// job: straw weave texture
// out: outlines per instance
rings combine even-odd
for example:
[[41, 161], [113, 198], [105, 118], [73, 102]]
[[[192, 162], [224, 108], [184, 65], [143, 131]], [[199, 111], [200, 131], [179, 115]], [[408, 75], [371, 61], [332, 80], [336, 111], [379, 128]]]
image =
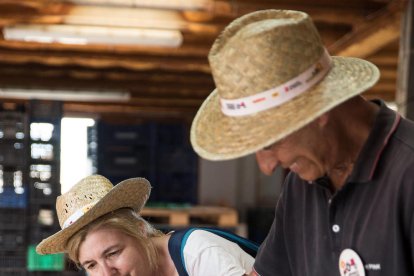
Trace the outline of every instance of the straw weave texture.
[[94, 175], [85, 178], [77, 184], [68, 192], [58, 197], [56, 206], [59, 222], [62, 228], [64, 221], [75, 212], [88, 204], [98, 201], [89, 211], [68, 227], [45, 239], [37, 246], [36, 251], [40, 254], [49, 254], [61, 252], [65, 252], [65, 248], [67, 240], [80, 229], [99, 217], [112, 211], [122, 208], [131, 208], [138, 212], [143, 208], [149, 196], [151, 187], [149, 182], [143, 178], [133, 178], [125, 180], [114, 186], [113, 186], [109, 180], [102, 176], [98, 175]]
[[309, 16], [301, 12], [273, 10], [266, 10], [253, 13], [237, 19], [226, 28], [213, 45], [209, 55], [213, 76], [217, 87], [203, 103], [193, 121], [191, 132], [191, 142], [194, 149], [201, 157], [211, 160], [226, 160], [251, 154], [281, 139], [309, 123], [316, 118], [341, 103], [373, 86], [379, 78], [379, 72], [376, 66], [362, 59], [339, 57], [332, 57], [332, 68], [323, 80], [304, 93], [279, 106], [249, 115], [234, 117], [224, 115], [220, 109], [220, 98], [235, 99], [253, 95], [278, 86], [294, 78], [317, 62], [323, 53], [324, 48], [318, 33]]

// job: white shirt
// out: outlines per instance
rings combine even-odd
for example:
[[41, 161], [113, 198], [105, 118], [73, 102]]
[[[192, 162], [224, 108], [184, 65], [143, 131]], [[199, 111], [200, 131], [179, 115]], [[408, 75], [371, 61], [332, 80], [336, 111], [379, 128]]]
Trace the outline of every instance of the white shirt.
[[236, 244], [212, 233], [201, 230], [194, 230], [189, 236], [183, 250], [184, 260], [187, 272], [191, 276], [241, 276], [250, 273], [252, 270], [254, 258], [245, 252]]

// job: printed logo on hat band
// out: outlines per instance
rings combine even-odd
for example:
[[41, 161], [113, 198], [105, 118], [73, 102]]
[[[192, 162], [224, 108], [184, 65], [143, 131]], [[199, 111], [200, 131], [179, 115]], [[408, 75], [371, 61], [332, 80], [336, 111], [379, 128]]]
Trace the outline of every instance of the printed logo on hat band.
[[63, 224], [62, 229], [64, 229], [70, 226], [90, 210], [98, 201], [95, 201], [84, 206], [80, 209], [76, 210], [68, 219], [67, 218]]
[[320, 59], [312, 66], [298, 76], [276, 87], [263, 92], [261, 92], [252, 96], [236, 99], [226, 99], [220, 98], [221, 109], [224, 114], [228, 116], [240, 116], [252, 114], [261, 111], [280, 105], [297, 96], [305, 92], [325, 77], [331, 67], [331, 59], [329, 54], [325, 48], [325, 50]]

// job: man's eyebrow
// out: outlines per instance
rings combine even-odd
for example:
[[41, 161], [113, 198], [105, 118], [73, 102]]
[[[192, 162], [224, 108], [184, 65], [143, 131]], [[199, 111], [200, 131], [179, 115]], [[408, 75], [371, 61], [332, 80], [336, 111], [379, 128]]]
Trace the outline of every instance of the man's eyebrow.
[[[107, 248], [101, 253], [101, 257], [103, 257], [115, 248], [119, 247], [119, 244], [114, 244], [116, 245], [113, 245]], [[81, 263], [82, 268], [83, 267], [88, 264], [93, 262], [93, 260], [87, 260]]]

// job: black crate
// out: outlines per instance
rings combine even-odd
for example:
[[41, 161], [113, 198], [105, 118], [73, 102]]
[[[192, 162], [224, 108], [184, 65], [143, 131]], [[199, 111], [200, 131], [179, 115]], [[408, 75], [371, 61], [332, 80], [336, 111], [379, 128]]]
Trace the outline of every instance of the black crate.
[[57, 164], [49, 163], [41, 162], [43, 163], [34, 163], [30, 164], [29, 169], [29, 175], [30, 181], [36, 181], [45, 182], [58, 183], [59, 181], [59, 176], [58, 171]]
[[97, 126], [98, 130], [98, 142], [99, 146], [105, 147], [108, 145], [149, 145], [151, 140], [150, 141], [151, 132], [150, 125], [146, 124], [138, 125], [112, 125], [101, 122], [99, 122]]
[[0, 275], [3, 276], [27, 276], [28, 274], [28, 273], [25, 268], [20, 268], [22, 267], [16, 268], [1, 268], [0, 266]]
[[39, 203], [37, 204], [46, 203], [51, 203], [53, 204], [55, 202], [56, 198], [60, 193], [61, 186], [60, 184], [56, 182], [46, 181], [36, 181], [32, 179], [31, 179], [29, 183], [29, 201], [32, 203]]
[[30, 103], [30, 117], [31, 121], [46, 122], [56, 123], [60, 123], [61, 117], [62, 117], [63, 103], [59, 101], [51, 101], [35, 100], [31, 100]]
[[180, 146], [188, 144], [189, 136], [189, 129], [183, 124], [158, 124], [156, 130], [157, 128], [156, 134], [157, 138], [156, 140], [157, 146]]
[[25, 165], [27, 160], [26, 155], [27, 157], [26, 153], [25, 144], [22, 142], [15, 142], [11, 143], [0, 143], [0, 164], [4, 166], [17, 167], [21, 167]]
[[39, 243], [44, 239], [54, 234], [60, 230], [60, 228], [56, 227], [43, 226], [39, 225], [32, 225], [32, 227], [30, 229], [29, 237], [28, 242], [31, 244], [37, 244]]
[[4, 114], [0, 113], [0, 141], [10, 140], [15, 141], [23, 141], [26, 135], [25, 130], [26, 125], [25, 120], [24, 114], [16, 113], [15, 112], [13, 116], [8, 116]]
[[196, 173], [198, 166], [198, 158], [193, 150], [189, 148], [180, 148], [178, 147], [174, 148], [168, 147], [158, 148], [157, 161], [157, 167], [160, 171], [164, 172], [191, 173]]
[[137, 171], [149, 170], [150, 166], [150, 148], [142, 146], [129, 147], [117, 146], [118, 147], [113, 146], [107, 148], [100, 153], [98, 157], [98, 170], [103, 172], [112, 171], [117, 171], [127, 173]]
[[[26, 250], [21, 250], [19, 251], [15, 250], [11, 251], [7, 251], [2, 249], [0, 249], [0, 272], [4, 269], [11, 268], [25, 268], [26, 266]], [[8, 275], [10, 274], [5, 274]]]
[[0, 249], [3, 250], [25, 250], [26, 242], [25, 234], [25, 230], [17, 230], [3, 229], [5, 230], [0, 230]]
[[30, 123], [30, 140], [32, 141], [30, 142], [59, 144], [60, 142], [60, 124], [58, 124], [47, 122], [37, 122], [35, 121]]
[[59, 228], [59, 224], [56, 211], [54, 202], [51, 202], [47, 204], [34, 204], [32, 203], [30, 207], [29, 214], [31, 225], [31, 230], [33, 228], [46, 229], [47, 232], [49, 228], [50, 229], [55, 229]]
[[198, 200], [197, 195], [197, 174], [175, 173], [168, 174], [166, 173], [159, 173], [156, 184], [155, 183], [154, 188], [156, 195], [156, 201], [163, 202], [185, 203], [196, 204]]
[[36, 161], [38, 162], [42, 162], [46, 161], [50, 162], [55, 160], [59, 160], [59, 153], [57, 152], [57, 148], [54, 144], [50, 143], [44, 143], [32, 142], [30, 146], [31, 155], [31, 159]]
[[26, 211], [25, 209], [15, 208], [0, 208], [0, 231], [3, 230], [22, 230], [26, 229]]

